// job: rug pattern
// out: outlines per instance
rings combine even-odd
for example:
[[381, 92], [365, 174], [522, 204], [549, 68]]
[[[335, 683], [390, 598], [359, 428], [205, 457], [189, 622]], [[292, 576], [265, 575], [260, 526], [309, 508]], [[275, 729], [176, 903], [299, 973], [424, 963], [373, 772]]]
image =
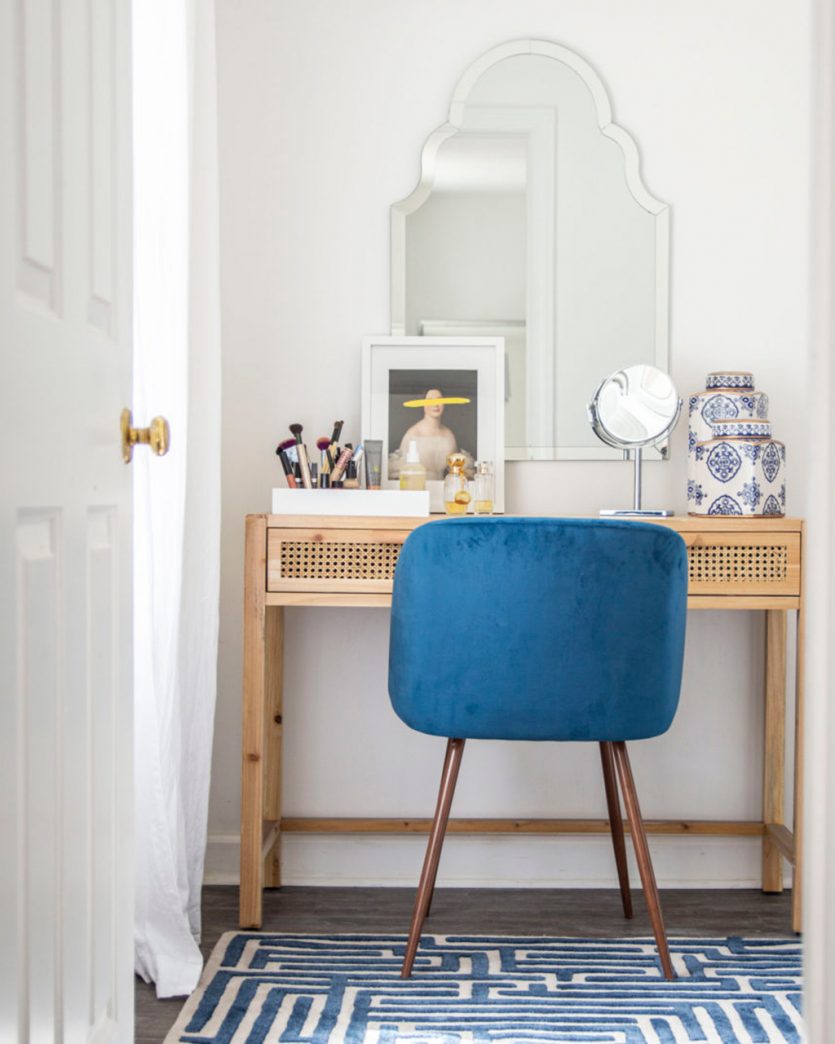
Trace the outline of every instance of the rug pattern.
[[796, 939], [670, 939], [670, 947], [678, 980], [668, 983], [661, 975], [652, 939], [587, 940], [560, 938], [424, 935], [410, 981], [398, 979], [406, 938], [400, 935], [312, 935], [233, 932], [221, 937], [201, 980], [165, 1044], [396, 1044], [458, 1044], [482, 1042], [509, 1044], [550, 1041], [674, 1044], [689, 1041], [753, 1044], [802, 1041], [800, 1010], [801, 949]]

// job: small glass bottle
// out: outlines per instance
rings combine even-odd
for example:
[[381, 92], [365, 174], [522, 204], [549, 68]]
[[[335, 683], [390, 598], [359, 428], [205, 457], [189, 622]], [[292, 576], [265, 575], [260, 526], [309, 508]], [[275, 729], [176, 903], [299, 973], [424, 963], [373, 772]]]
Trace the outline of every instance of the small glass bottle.
[[494, 503], [494, 483], [493, 462], [484, 460], [477, 462], [475, 472], [474, 509], [476, 514], [485, 515], [493, 515]]
[[400, 467], [400, 490], [426, 490], [426, 468], [420, 461], [418, 449], [416, 440], [410, 440], [405, 462]]
[[462, 454], [455, 453], [448, 456], [447, 461], [448, 472], [444, 480], [444, 499], [446, 515], [462, 515], [466, 514], [471, 499], [464, 470], [466, 459]]

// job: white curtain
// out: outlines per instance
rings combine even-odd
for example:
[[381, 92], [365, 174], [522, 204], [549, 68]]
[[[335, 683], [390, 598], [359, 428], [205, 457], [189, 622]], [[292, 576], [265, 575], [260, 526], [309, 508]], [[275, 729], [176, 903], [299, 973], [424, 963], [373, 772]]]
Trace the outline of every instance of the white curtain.
[[191, 993], [200, 976], [200, 897], [205, 849], [217, 658], [220, 510], [220, 343], [214, 6], [212, 0], [137, 0], [133, 6], [134, 114], [134, 245], [135, 423], [147, 424], [152, 415], [163, 414], [171, 425], [171, 452], [161, 460], [142, 453], [135, 456], [135, 611], [134, 634], [136, 733], [136, 971], [164, 997]]

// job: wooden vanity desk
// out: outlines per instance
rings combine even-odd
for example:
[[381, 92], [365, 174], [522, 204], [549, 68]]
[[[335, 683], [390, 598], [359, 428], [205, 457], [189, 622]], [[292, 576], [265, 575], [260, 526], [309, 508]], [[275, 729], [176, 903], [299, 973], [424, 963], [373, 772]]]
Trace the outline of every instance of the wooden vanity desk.
[[[425, 518], [282, 516], [259, 514], [246, 517], [244, 622], [243, 727], [240, 907], [240, 927], [259, 928], [262, 921], [262, 889], [280, 885], [280, 836], [286, 832], [427, 833], [432, 819], [360, 818], [286, 818], [281, 812], [281, 763], [283, 676], [283, 616], [286, 606], [386, 607], [391, 605], [392, 578], [401, 545], [413, 528], [433, 521]], [[651, 521], [677, 530], [688, 544], [689, 568], [688, 608], [696, 609], [763, 610], [766, 619], [762, 818], [756, 821], [646, 821], [648, 833], [659, 834], [758, 836], [762, 838], [762, 889], [767, 892], [783, 891], [783, 858], [794, 866], [793, 927], [800, 931], [803, 623], [802, 603], [803, 521], [791, 518], [679, 517]], [[450, 819], [449, 833], [502, 833], [515, 834], [608, 833], [608, 820], [536, 819]], [[787, 612], [796, 613], [798, 663], [795, 678], [795, 777], [793, 831], [784, 824]]]

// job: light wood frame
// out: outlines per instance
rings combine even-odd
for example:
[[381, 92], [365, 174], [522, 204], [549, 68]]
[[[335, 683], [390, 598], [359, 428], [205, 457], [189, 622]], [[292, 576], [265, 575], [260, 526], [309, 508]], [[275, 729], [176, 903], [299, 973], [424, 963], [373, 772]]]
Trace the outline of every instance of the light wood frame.
[[[431, 523], [431, 518], [397, 519], [369, 517], [247, 515], [245, 551], [243, 721], [240, 908], [240, 927], [259, 928], [262, 920], [262, 889], [280, 886], [280, 841], [282, 833], [428, 833], [432, 819], [386, 818], [283, 817], [281, 809], [281, 770], [284, 608], [295, 606], [390, 606], [392, 581], [375, 574], [366, 580], [282, 577], [278, 558], [282, 539], [358, 544], [401, 544], [416, 526]], [[729, 571], [725, 579], [691, 577], [688, 598], [689, 609], [764, 610], [766, 617], [762, 817], [754, 821], [645, 821], [648, 834], [754, 836], [762, 838], [762, 889], [769, 893], [783, 890], [783, 859], [795, 866], [793, 890], [793, 928], [800, 931], [801, 907], [802, 820], [799, 787], [803, 771], [802, 729], [803, 703], [803, 571], [804, 523], [798, 519], [675, 518], [652, 520], [678, 531], [691, 549], [738, 548], [738, 555], [725, 555]], [[566, 834], [609, 833], [610, 820], [536, 819], [450, 819], [449, 833]], [[797, 641], [794, 819], [791, 831], [785, 821], [786, 667], [787, 613], [796, 613]], [[751, 548], [768, 548], [780, 546], [779, 570], [751, 555]]]

